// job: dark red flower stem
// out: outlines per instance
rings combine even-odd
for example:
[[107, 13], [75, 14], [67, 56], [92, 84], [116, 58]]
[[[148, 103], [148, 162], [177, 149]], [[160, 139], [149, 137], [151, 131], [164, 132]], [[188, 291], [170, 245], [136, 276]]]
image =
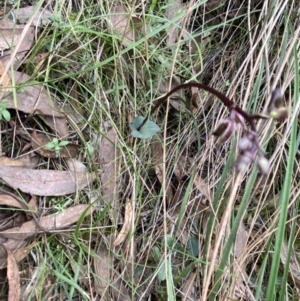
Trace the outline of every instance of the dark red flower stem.
[[[179, 85], [174, 88], [169, 92], [165, 95], [160, 98], [152, 109], [150, 113], [151, 116], [166, 99], [179, 90], [187, 88], [196, 87], [200, 89], [202, 89], [209, 92], [219, 98], [222, 103], [230, 110], [234, 110], [242, 116], [248, 122], [250, 126], [252, 131], [256, 133], [257, 132], [256, 127], [254, 120], [260, 116], [255, 115], [251, 115], [246, 112], [239, 107], [231, 100], [222, 93], [216, 90], [209, 86], [194, 82], [190, 82], [192, 83], [187, 83]], [[138, 132], [144, 125], [148, 119], [149, 118], [145, 118], [141, 125], [137, 128]]]

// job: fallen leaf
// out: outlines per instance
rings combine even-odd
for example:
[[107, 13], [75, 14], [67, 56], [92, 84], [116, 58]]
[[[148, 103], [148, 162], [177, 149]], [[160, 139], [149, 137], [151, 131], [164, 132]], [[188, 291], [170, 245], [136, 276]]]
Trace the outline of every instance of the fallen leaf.
[[[177, 110], [181, 112], [185, 112], [186, 110], [186, 105], [184, 101], [182, 101], [186, 99], [185, 98], [183, 95], [182, 88], [181, 90], [174, 93], [170, 96], [170, 104]], [[162, 95], [167, 93], [171, 90], [177, 86], [181, 84], [180, 80], [177, 76], [173, 75], [172, 77], [172, 81], [171, 86], [169, 91], [169, 83], [170, 79], [169, 78], [165, 80], [160, 84], [159, 89], [159, 90]]]
[[11, 58], [10, 55], [14, 49], [14, 47], [20, 42], [20, 38], [22, 41], [18, 49], [17, 55], [13, 58], [13, 62], [15, 69], [19, 64], [28, 51], [31, 49], [34, 39], [34, 28], [32, 27], [25, 29], [27, 30], [26, 34], [23, 33], [25, 26], [23, 25], [17, 25], [12, 21], [8, 19], [0, 20], [0, 51], [4, 51], [3, 56], [1, 60], [4, 66], [7, 67], [9, 62]]
[[198, 88], [193, 87], [191, 88], [192, 92], [192, 96], [190, 102], [190, 107], [193, 108], [197, 109], [198, 108], [201, 101], [200, 96], [198, 92]]
[[[297, 286], [298, 289], [300, 289], [300, 264], [298, 255], [296, 254], [294, 250], [292, 250], [289, 267], [289, 273], [292, 277], [293, 280]], [[281, 262], [285, 267], [286, 265], [288, 253], [288, 246], [286, 242], [284, 242], [282, 248], [280, 255]]]
[[6, 4], [5, 7], [1, 7], [0, 10], [0, 19], [9, 18], [10, 18], [10, 14], [12, 10], [13, 6], [11, 4], [7, 3], [4, 4]]
[[8, 300], [11, 301], [19, 301], [20, 299], [21, 294], [20, 279], [19, 272], [16, 260], [14, 256], [11, 252], [10, 250], [6, 249], [7, 255], [7, 276], [9, 287], [8, 296]]
[[[33, 6], [28, 6], [12, 10], [14, 14], [16, 19], [19, 24], [26, 24], [30, 18], [34, 13], [37, 7]], [[51, 21], [51, 17], [53, 17], [53, 13], [46, 9], [39, 9], [35, 14], [32, 20], [31, 25], [32, 26], [37, 26], [45, 25]]]
[[174, 45], [178, 36], [179, 29], [180, 29], [182, 25], [182, 21], [177, 21], [175, 22], [171, 20], [175, 19], [178, 14], [178, 13], [182, 12], [184, 8], [183, 5], [182, 0], [169, 0], [166, 8], [165, 15], [166, 19], [170, 21], [171, 25], [167, 32], [166, 43], [168, 45]]
[[193, 273], [192, 273], [183, 281], [182, 288], [180, 291], [183, 297], [183, 301], [190, 300], [197, 300], [195, 299], [196, 285], [195, 280], [197, 276], [197, 273], [195, 272]]
[[68, 167], [70, 171], [79, 172], [84, 172], [86, 170], [86, 166], [80, 161], [76, 159], [70, 158], [65, 160]]
[[207, 200], [212, 201], [212, 199], [209, 186], [208, 183], [207, 183], [203, 180], [199, 174], [196, 174], [194, 181], [194, 185], [198, 190], [201, 194], [207, 198]]
[[[44, 216], [38, 219], [38, 226], [35, 220], [33, 220], [23, 223], [21, 227], [17, 227], [0, 232], [0, 236], [17, 240], [24, 240], [34, 236], [38, 233], [42, 233], [45, 231], [50, 232], [56, 230], [61, 230], [70, 226], [78, 221], [82, 214], [86, 211], [86, 215], [92, 214], [95, 208], [91, 207], [88, 205], [79, 205], [68, 208], [61, 212], [47, 216]], [[89, 208], [88, 212], [86, 210]]]
[[[47, 92], [45, 88], [40, 84], [34, 81], [30, 81], [30, 77], [23, 73], [14, 70], [14, 76], [16, 83], [17, 87], [17, 101], [15, 104], [14, 96], [10, 93], [4, 93], [2, 101], [7, 102], [7, 108], [13, 109], [17, 109], [25, 113], [32, 114], [38, 111], [40, 115], [47, 115], [53, 117], [64, 117], [64, 114], [60, 112], [59, 108], [52, 99], [52, 98]], [[9, 73], [10, 77], [11, 75], [10, 71]]]
[[124, 284], [120, 276], [121, 275], [115, 275], [113, 279], [113, 281], [111, 285], [111, 290], [112, 300], [119, 301], [130, 301], [132, 300], [129, 294], [128, 290]]
[[132, 205], [130, 199], [127, 199], [126, 201], [124, 218], [124, 222], [121, 230], [113, 244], [114, 248], [115, 247], [119, 245], [123, 242], [124, 242], [130, 231], [133, 215], [132, 209]]
[[[4, 20], [0, 20], [0, 49], [4, 50], [9, 49], [10, 52], [18, 43], [25, 26], [23, 25], [19, 25], [15, 24], [12, 20], [6, 19], [2, 19]], [[21, 46], [20, 52], [21, 51], [27, 51], [31, 48], [34, 38], [34, 30], [32, 27], [27, 33], [28, 36], [21, 42], [25, 44]]]
[[28, 205], [27, 208], [32, 212], [35, 214], [36, 213], [38, 213], [38, 208], [37, 201], [35, 196], [31, 196], [31, 198], [29, 202], [28, 201]]
[[7, 254], [5, 250], [5, 249], [8, 250], [12, 251], [16, 262], [19, 262], [26, 258], [32, 249], [34, 245], [34, 243], [26, 247], [27, 242], [18, 240], [10, 239], [8, 239], [7, 242], [3, 243], [6, 249], [2, 248], [0, 250], [0, 269], [3, 269], [7, 267]]
[[116, 216], [119, 205], [119, 197], [118, 186], [119, 180], [118, 163], [118, 159], [119, 153], [117, 147], [118, 139], [117, 134], [113, 126], [102, 139], [98, 145], [98, 149], [99, 161], [101, 172], [100, 178], [101, 182], [101, 187], [102, 199], [105, 205], [110, 204], [113, 211], [113, 219], [116, 220]]
[[[3, 63], [1, 59], [0, 62], [0, 72], [1, 84], [0, 82], [1, 91], [4, 92], [12, 91], [12, 85], [11, 80], [7, 73], [4, 72], [5, 68], [4, 64]], [[4, 77], [2, 79], [2, 77], [4, 73]], [[0, 41], [1, 43], [1, 38]], [[0, 49], [1, 51], [1, 46]]]
[[126, 11], [125, 6], [119, 5], [116, 6], [112, 7], [111, 12], [110, 20], [112, 25], [112, 30], [120, 35], [122, 39], [122, 44], [126, 46], [129, 46], [130, 44], [138, 39], [138, 35], [141, 33], [142, 29], [142, 20]]
[[38, 156], [30, 154], [23, 155], [23, 156], [19, 158], [12, 158], [4, 156], [0, 157], [0, 166], [23, 167], [31, 168], [35, 168], [37, 165], [39, 161], [39, 160]]
[[193, 167], [193, 159], [189, 157], [182, 155], [180, 155], [174, 167], [174, 173], [177, 178], [179, 181], [184, 177], [188, 175], [190, 175], [190, 170], [192, 165]]
[[[162, 143], [159, 141], [154, 141], [152, 144], [152, 163], [154, 166], [157, 177], [161, 184], [163, 183], [163, 150]], [[167, 199], [170, 203], [172, 199], [173, 201], [174, 196], [171, 185], [169, 185], [168, 184], [166, 193]]]
[[[112, 246], [112, 242], [113, 236], [111, 235], [105, 238], [101, 238], [98, 246], [96, 252], [98, 256], [94, 258], [95, 282], [95, 290], [100, 294], [103, 299], [109, 295], [109, 288], [111, 281], [111, 277], [113, 269], [114, 260], [113, 255], [108, 249]], [[105, 244], [104, 239], [107, 241], [108, 246]]]
[[66, 139], [69, 135], [69, 130], [67, 121], [65, 117], [55, 117], [43, 115], [44, 116], [39, 116], [40, 120], [41, 118], [45, 123], [47, 125], [62, 139]]
[[240, 257], [243, 253], [246, 247], [247, 243], [248, 237], [245, 226], [243, 222], [242, 221], [239, 225], [236, 236], [234, 247], [234, 253], [235, 257]]
[[21, 202], [19, 202], [14, 198], [12, 196], [3, 194], [4, 195], [0, 195], [0, 206], [4, 206], [13, 207], [21, 209], [25, 208], [20, 203]]
[[50, 170], [35, 170], [18, 167], [14, 167], [0, 166], [0, 178], [4, 181], [11, 187], [33, 195], [46, 196], [59, 196], [73, 193], [84, 188], [94, 180], [97, 174], [85, 172], [60, 171]]
[[[31, 143], [33, 150], [42, 156], [50, 158], [57, 158], [57, 152], [53, 149], [47, 149], [46, 146], [48, 143], [52, 142], [53, 139], [42, 133], [38, 133], [34, 130], [31, 136]], [[63, 158], [69, 158], [78, 156], [80, 150], [80, 146], [75, 144], [70, 143], [62, 147], [59, 152], [59, 156], [58, 157]]]

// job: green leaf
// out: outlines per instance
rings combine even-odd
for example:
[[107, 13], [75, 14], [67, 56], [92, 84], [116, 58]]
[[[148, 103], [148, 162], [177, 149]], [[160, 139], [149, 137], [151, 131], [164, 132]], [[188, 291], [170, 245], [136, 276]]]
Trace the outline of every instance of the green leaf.
[[69, 141], [61, 141], [59, 144], [60, 148], [61, 147], [65, 146], [69, 144]]
[[57, 145], [52, 142], [50, 142], [46, 144], [45, 147], [45, 148], [50, 149], [52, 149]]
[[3, 116], [6, 121], [10, 121], [11, 117], [10, 112], [6, 110], [3, 110], [2, 113]]
[[0, 105], [0, 111], [6, 110], [7, 104], [6, 102], [1, 102]]
[[137, 130], [144, 120], [146, 118], [142, 116], [137, 116], [130, 125], [130, 129], [132, 130], [131, 135], [136, 138], [147, 139], [151, 138], [153, 136], [158, 132], [160, 131], [160, 127], [155, 123], [151, 121], [147, 120], [145, 124], [143, 126], [139, 131]]
[[160, 282], [166, 280], [166, 276], [165, 261], [163, 261], [157, 273], [157, 280]]

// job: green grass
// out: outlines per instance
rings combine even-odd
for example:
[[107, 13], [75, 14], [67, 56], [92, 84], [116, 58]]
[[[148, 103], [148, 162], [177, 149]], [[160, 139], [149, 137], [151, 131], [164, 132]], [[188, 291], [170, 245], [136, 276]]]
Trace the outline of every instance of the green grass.
[[[182, 32], [182, 24], [187, 16], [187, 7], [183, 7], [172, 19], [165, 18], [170, 1], [119, 1], [141, 21], [145, 34], [139, 33], [135, 41], [127, 42], [110, 24], [112, 1], [58, 1], [51, 3], [54, 15], [52, 23], [37, 31], [37, 38], [20, 69], [32, 77], [27, 86], [37, 81], [43, 84], [51, 95], [55, 95], [62, 107], [70, 106], [79, 119], [66, 113], [70, 134], [63, 139], [83, 146], [78, 159], [100, 175], [91, 185], [76, 194], [57, 198], [40, 198], [43, 215], [63, 210], [75, 204], [93, 204], [98, 210], [90, 217], [83, 217], [69, 229], [45, 233], [36, 237], [31, 255], [19, 262], [23, 294], [26, 300], [70, 300], [77, 297], [83, 300], [93, 300], [98, 295], [105, 295], [104, 300], [117, 300], [118, 292], [122, 292], [124, 300], [202, 300], [205, 293], [205, 300], [298, 300], [298, 276], [290, 266], [298, 260], [295, 254], [299, 254], [299, 151], [299, 22], [295, 13], [298, 9], [293, 1], [250, 1], [252, 5], [241, 1], [222, 1], [216, 6], [213, 1], [195, 1], [190, 7], [191, 16], [187, 20], [189, 32]], [[184, 82], [197, 81], [209, 85], [227, 95], [248, 112], [265, 113], [273, 88], [280, 88], [284, 93], [286, 105], [290, 110], [288, 119], [281, 123], [262, 119], [257, 123], [263, 148], [271, 162], [271, 171], [263, 177], [255, 166], [246, 172], [236, 190], [232, 190], [237, 180], [234, 164], [238, 151], [237, 143], [243, 133], [238, 128], [234, 140], [217, 147], [212, 133], [221, 119], [228, 116], [228, 110], [208, 93], [200, 90], [198, 108], [191, 112], [180, 112], [166, 103], [149, 119], [161, 126], [162, 132], [148, 140], [131, 140], [129, 124], [136, 116], [147, 116], [156, 100], [168, 90], [169, 80], [174, 74]], [[101, 177], [105, 172], [99, 158], [111, 155], [97, 146], [106, 139], [111, 128], [115, 130], [117, 156], [111, 183], [115, 190], [113, 199], [107, 200], [102, 189]], [[132, 203], [132, 215], [128, 236], [121, 246], [114, 247], [109, 238], [120, 233], [124, 220], [126, 198]], [[46, 133], [50, 129], [36, 116], [25, 125], [28, 132], [37, 129]], [[63, 159], [41, 159], [41, 168], [59, 169], [65, 167]], [[95, 258], [101, 262], [101, 258], [110, 258], [109, 277], [95, 270]], [[175, 26], [183, 38], [170, 46], [166, 42], [167, 36]], [[13, 142], [2, 132], [2, 150], [12, 150]], [[37, 71], [35, 59], [41, 53], [47, 54], [44, 64]], [[238, 233], [242, 223], [246, 230], [247, 240]], [[225, 227], [219, 229], [226, 212], [230, 212]], [[200, 176], [205, 188], [197, 188], [196, 181]], [[185, 91], [186, 102], [190, 101], [192, 91]], [[210, 200], [204, 196], [204, 189], [209, 191]], [[99, 288], [99, 283], [106, 283], [108, 288]], [[36, 284], [30, 287], [30, 279], [34, 279]], [[45, 7], [45, 2], [41, 0], [38, 4]], [[212, 277], [207, 276], [211, 267]], [[16, 7], [25, 3], [20, 0]], [[235, 200], [230, 208], [230, 199]], [[216, 253], [215, 262], [211, 254]], [[240, 255], [236, 258], [237, 247]]]

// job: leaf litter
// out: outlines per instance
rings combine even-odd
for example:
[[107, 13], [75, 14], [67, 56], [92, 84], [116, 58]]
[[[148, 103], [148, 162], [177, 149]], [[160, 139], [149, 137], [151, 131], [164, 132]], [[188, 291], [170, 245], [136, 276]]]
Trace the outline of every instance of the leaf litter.
[[[59, 103], [59, 99], [49, 92], [45, 85], [32, 79], [30, 75], [17, 70], [23, 63], [23, 59], [32, 48], [34, 41], [34, 31], [36, 27], [48, 24], [53, 15], [50, 11], [43, 9], [37, 10], [34, 6], [13, 9], [9, 12], [15, 19], [4, 18], [0, 20], [0, 83], [1, 89], [0, 100], [5, 103], [7, 109], [16, 112], [8, 125], [13, 129], [18, 141], [22, 141], [22, 151], [30, 151], [17, 157], [11, 157], [7, 154], [0, 156], [0, 177], [10, 190], [17, 189], [25, 195], [32, 195], [28, 203], [18, 198], [19, 192], [7, 194], [0, 193], [0, 206], [5, 209], [7, 213], [16, 212], [10, 219], [16, 218], [13, 223], [7, 222], [0, 232], [0, 240], [2, 244], [0, 255], [0, 269], [7, 268], [7, 278], [9, 286], [8, 300], [20, 300], [20, 281], [17, 263], [27, 257], [35, 243], [28, 245], [39, 233], [50, 234], [70, 227], [81, 218], [92, 214], [95, 210], [95, 206], [85, 205], [71, 206], [60, 212], [54, 213], [37, 218], [39, 211], [36, 202], [35, 196], [47, 197], [60, 196], [76, 193], [92, 183], [96, 177], [96, 173], [90, 173], [82, 162], [70, 158], [78, 157], [80, 150], [80, 145], [70, 143], [62, 148], [58, 156], [54, 152], [45, 149], [45, 145], [50, 142], [54, 134], [63, 139], [67, 139], [69, 135], [69, 127], [64, 109]], [[55, 170], [57, 164], [53, 164], [52, 169], [41, 169], [37, 166], [44, 158], [55, 160], [65, 158], [69, 170]], [[15, 85], [15, 91], [12, 87], [12, 78]], [[34, 123], [36, 118], [40, 119], [38, 123]], [[48, 56], [44, 54], [43, 62]], [[36, 128], [44, 132], [36, 132]], [[39, 71], [43, 66], [39, 64]], [[10, 69], [10, 63], [14, 70]], [[31, 146], [27, 142], [31, 140]], [[16, 226], [10, 227], [11, 223]]]
[[[40, 128], [37, 129], [46, 132], [43, 137], [38, 137], [37, 141], [33, 139], [30, 151], [35, 153], [35, 158], [39, 158], [41, 164], [28, 162], [22, 162], [23, 155], [19, 158], [11, 158], [5, 157], [0, 169], [6, 167], [15, 171], [22, 174], [22, 176], [13, 180], [18, 181], [22, 182], [15, 186], [7, 177], [7, 182], [11, 187], [35, 194], [39, 192], [41, 197], [56, 195], [63, 195], [71, 191], [73, 192], [91, 185], [92, 180], [97, 176], [88, 172], [85, 164], [78, 157], [79, 150], [74, 151], [76, 159], [71, 159], [63, 155], [63, 149], [57, 159], [48, 153], [44, 153], [40, 151], [46, 143], [46, 140], [50, 141], [48, 137], [58, 137], [62, 139], [69, 139], [70, 129], [66, 116], [68, 113], [61, 107], [59, 99], [57, 99], [40, 83], [35, 83], [29, 78], [22, 83], [18, 83], [19, 87], [16, 91], [16, 98], [9, 99], [11, 82], [10, 77], [6, 74], [2, 79], [3, 86], [6, 86], [6, 96], [11, 110], [17, 109], [18, 114], [20, 113], [25, 114], [26, 120], [22, 120], [30, 138], [35, 134], [36, 126], [30, 119], [38, 118], [41, 123], [47, 125], [50, 129]], [[113, 227], [117, 224], [118, 213], [120, 210], [120, 174], [119, 159], [120, 155], [118, 135], [114, 129], [108, 131], [99, 144], [98, 150], [99, 154], [100, 175], [101, 185], [98, 190], [102, 193], [100, 198], [103, 205], [109, 205], [113, 209], [113, 213], [109, 212], [113, 218]], [[114, 300], [131, 300], [129, 292], [131, 288], [131, 284], [128, 280], [126, 287], [121, 275], [116, 271], [112, 269], [119, 258], [116, 257], [114, 245], [119, 247], [120, 250], [126, 246], [122, 244], [128, 236], [130, 228], [128, 226], [133, 217], [129, 215], [130, 209], [126, 201], [125, 218], [116, 241], [113, 235], [107, 244], [107, 238], [110, 234], [103, 235], [106, 239], [106, 246], [104, 246], [102, 251], [98, 249], [101, 260], [101, 263], [95, 264], [95, 269], [96, 273], [103, 281], [96, 290], [104, 299], [105, 289], [107, 289]], [[111, 15], [110, 19], [111, 31], [120, 38], [123, 49], [135, 43], [139, 35], [143, 35], [142, 28], [144, 25], [142, 19], [133, 14], [130, 9], [127, 10], [124, 5], [114, 6], [109, 13]], [[190, 168], [190, 164], [185, 159], [190, 157], [179, 157], [179, 159], [173, 168], [172, 173], [168, 174], [169, 178], [167, 192], [168, 206], [175, 197], [175, 204], [178, 206], [182, 200], [185, 190], [186, 185], [185, 178], [191, 177]], [[174, 24], [173, 19], [177, 17], [181, 10], [185, 9], [182, 4], [182, 1], [167, 1], [166, 10], [164, 14], [167, 18], [170, 25], [170, 29], [166, 34], [164, 39], [167, 45], [173, 47], [178, 38], [179, 28], [183, 25], [178, 22]], [[22, 36], [25, 27], [19, 24], [28, 22], [28, 19], [32, 12], [26, 13], [21, 13], [21, 10], [13, 11], [15, 15], [22, 14], [18, 18], [18, 24], [21, 28], [17, 28], [15, 23], [11, 25], [21, 31], [16, 36], [16, 40], [22, 39], [23, 42], [18, 49], [18, 53], [15, 61], [14, 68], [22, 64], [21, 60], [29, 49], [28, 45], [33, 43], [33, 38], [31, 34], [31, 28], [28, 32], [28, 41]], [[206, 178], [196, 174], [193, 184], [193, 190], [188, 200], [195, 199], [194, 204], [199, 200], [194, 195], [200, 195], [206, 197], [211, 204], [213, 191], [210, 187]], [[189, 225], [192, 231], [199, 231], [193, 227], [200, 225], [202, 217], [198, 212], [193, 211], [191, 216], [184, 217], [183, 221], [184, 227], [179, 226], [180, 233], [178, 239], [178, 244], [186, 246], [190, 232], [184, 231]], [[183, 298], [188, 299], [199, 299], [197, 292], [196, 274], [194, 271], [181, 280], [182, 290], [184, 294]], [[162, 175], [163, 158], [162, 151], [163, 144], [159, 142], [156, 144], [152, 145], [152, 153], [150, 161], [153, 164], [157, 177], [161, 183], [163, 182]], [[140, 231], [139, 226], [142, 223], [143, 240], [150, 240], [153, 236], [148, 235], [148, 227], [155, 232], [157, 227], [161, 228], [161, 224], [150, 224], [147, 219], [149, 215], [142, 213], [143, 218], [139, 221], [135, 221], [137, 227], [136, 231]], [[172, 106], [181, 112], [185, 112], [187, 108], [185, 98], [181, 92], [170, 100]], [[44, 233], [43, 230], [39, 229], [37, 221], [42, 223], [46, 231], [52, 232], [51, 226], [47, 226], [46, 220], [42, 219], [46, 216], [43, 216], [34, 221], [30, 219], [31, 225], [27, 231], [31, 231], [37, 233]], [[158, 89], [162, 95], [169, 90], [169, 80], [172, 79], [172, 86], [176, 86], [180, 82], [179, 78], [173, 75], [169, 75], [166, 81], [162, 83]], [[245, 248], [245, 244], [242, 236], [238, 233], [235, 247], [235, 255], [242, 254]], [[190, 107], [199, 108], [200, 98], [200, 94], [197, 89], [192, 89], [192, 98], [189, 102]], [[12, 41], [8, 32], [6, 41], [2, 44], [7, 58], [17, 43], [10, 43], [7, 41]], [[129, 258], [135, 263], [141, 258], [149, 256], [152, 261], [152, 253], [143, 251], [145, 246], [143, 241], [141, 241], [141, 250], [144, 252], [142, 256], [135, 249], [134, 254], [137, 258]], [[84, 185], [77, 185], [76, 174], [80, 177], [85, 174], [93, 178]], [[45, 162], [56, 170], [48, 170], [52, 172], [45, 175], [40, 178], [42, 173], [35, 173], [35, 171], [44, 171], [36, 168], [45, 168]], [[6, 242], [18, 251], [16, 243], [20, 244], [20, 251], [25, 246], [21, 246], [22, 238], [18, 241], [10, 237]], [[198, 61], [193, 60], [194, 67], [193, 75], [198, 77], [201, 70], [198, 56]], [[167, 214], [172, 220], [170, 226], [179, 215], [169, 213], [169, 208]], [[172, 259], [179, 259], [181, 267], [184, 267], [185, 262], [176, 254]], [[32, 93], [26, 94], [26, 87], [33, 87], [37, 90]], [[32, 25], [36, 26], [40, 25], [40, 19], [33, 18]], [[63, 179], [64, 187], [51, 183]], [[44, 19], [47, 23], [52, 13], [46, 13]], [[6, 66], [7, 60], [1, 58], [2, 66], [2, 70]], [[18, 229], [23, 228], [21, 227], [15, 227], [13, 235], [20, 234]], [[4, 206], [8, 205], [14, 207], [11, 201], [3, 201]], [[41, 186], [40, 190], [33, 190], [34, 182], [36, 180], [36, 186]], [[26, 188], [26, 178], [29, 178], [32, 184], [27, 184], [28, 188]], [[74, 223], [81, 217], [77, 214], [72, 222]], [[33, 211], [38, 212], [38, 207], [35, 203]], [[149, 193], [152, 196], [153, 190], [150, 184]], [[104, 242], [96, 242], [95, 250], [97, 250], [97, 246]], [[148, 205], [148, 195], [143, 197]], [[173, 196], [172, 186], [176, 192], [176, 197]], [[71, 189], [67, 188], [74, 182], [76, 183]], [[151, 271], [149, 278], [154, 279], [153, 273]], [[27, 97], [30, 99], [29, 104], [24, 101]], [[189, 202], [185, 212], [188, 216]], [[67, 169], [68, 177], [62, 169]], [[10, 171], [10, 177], [14, 177], [14, 173]], [[123, 292], [123, 297], [120, 297], [119, 291]], [[193, 147], [190, 143], [187, 147], [193, 149]], [[240, 294], [238, 298], [247, 298]], [[23, 229], [24, 232], [25, 238], [28, 233]], [[217, 3], [217, 1], [208, 1], [211, 3]], [[177, 272], [175, 265], [173, 273]], [[166, 145], [168, 148], [173, 141]], [[74, 212], [67, 212], [73, 216]], [[141, 211], [145, 208], [143, 203]], [[23, 123], [16, 126], [22, 127]], [[29, 170], [26, 174], [25, 167]], [[146, 266], [149, 262], [142, 263]], [[188, 219], [193, 220], [196, 215], [195, 222]], [[157, 214], [161, 213], [159, 208]], [[43, 12], [38, 11], [37, 15]], [[68, 160], [61, 160], [66, 157]], [[197, 164], [197, 157], [194, 163]], [[19, 139], [24, 139], [20, 135]], [[79, 209], [74, 206], [74, 210]], [[26, 221], [23, 225], [28, 225]], [[10, 235], [7, 231], [5, 235]], [[158, 192], [155, 196], [159, 197]], [[44, 188], [44, 194], [41, 193]], [[66, 227], [71, 226], [68, 223]], [[2, 176], [5, 177], [4, 171]], [[134, 286], [131, 291], [135, 290]], [[152, 284], [155, 282], [151, 280]]]
[[7, 255], [7, 277], [9, 285], [8, 300], [11, 301], [18, 301], [20, 300], [21, 292], [21, 286], [19, 272], [16, 260], [14, 256], [10, 250], [6, 249]]
[[118, 139], [116, 130], [112, 126], [108, 131], [106, 135], [102, 137], [98, 144], [98, 160], [100, 165], [101, 173], [100, 177], [101, 185], [102, 201], [104, 205], [110, 204], [111, 212], [110, 210], [111, 217], [115, 222], [117, 217], [118, 210], [119, 206], [120, 208], [118, 187], [119, 185], [119, 180], [118, 163], [119, 153], [117, 145], [118, 143]]

